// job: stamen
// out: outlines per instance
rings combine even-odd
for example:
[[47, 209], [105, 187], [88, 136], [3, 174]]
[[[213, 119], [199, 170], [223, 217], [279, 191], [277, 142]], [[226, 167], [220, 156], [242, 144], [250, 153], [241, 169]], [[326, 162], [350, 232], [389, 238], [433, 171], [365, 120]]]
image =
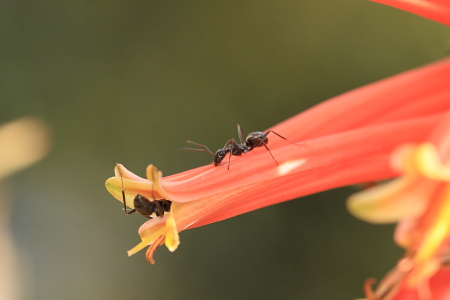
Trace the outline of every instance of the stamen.
[[369, 278], [368, 280], [367, 278], [364, 284], [364, 292], [367, 299], [368, 300], [381, 300], [381, 299], [377, 297], [373, 291], [372, 286], [376, 283], [376, 279], [374, 278]]
[[155, 259], [154, 261], [153, 255], [158, 248], [164, 243], [165, 237], [164, 235], [161, 235], [150, 245], [146, 252], [146, 257], [147, 261], [151, 264], [155, 264]]

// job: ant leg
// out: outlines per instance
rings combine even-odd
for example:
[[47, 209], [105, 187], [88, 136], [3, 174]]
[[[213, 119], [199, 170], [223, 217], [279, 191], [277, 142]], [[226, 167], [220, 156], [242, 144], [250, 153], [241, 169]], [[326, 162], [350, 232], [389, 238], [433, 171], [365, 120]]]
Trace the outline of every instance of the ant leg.
[[122, 181], [122, 189], [121, 194], [122, 192], [122, 198], [124, 206], [123, 210], [124, 210], [127, 215], [127, 211], [126, 198], [125, 193], [123, 189], [123, 179]]
[[205, 152], [209, 154], [214, 157], [214, 155], [212, 151], [205, 145], [201, 144], [191, 141], [187, 141], [187, 143], [195, 145], [201, 147], [201, 149], [195, 148], [179, 148], [180, 151], [198, 151]]
[[241, 156], [244, 152], [239, 145], [241, 145], [237, 143], [234, 138], [231, 138], [231, 139], [227, 141], [226, 146], [230, 147], [229, 148], [229, 160], [228, 167], [227, 169], [229, 170], [231, 162], [231, 156]]
[[229, 155], [228, 169], [229, 171], [229, 166], [231, 161], [232, 151], [231, 146], [232, 148], [232, 144], [234, 140], [235, 139], [229, 139], [231, 140], [227, 140], [227, 141], [223, 147], [224, 148], [219, 149], [218, 152], [222, 149], [222, 150], [226, 151], [225, 152], [221, 158], [220, 161], [222, 161], [226, 154], [227, 152]]
[[243, 155], [241, 154], [246, 152], [245, 151], [241, 146], [245, 146], [242, 144], [238, 144], [234, 138], [231, 138], [227, 143], [229, 146], [230, 151], [230, 155], [239, 156]]
[[[294, 143], [288, 140], [288, 139], [274, 131], [270, 130], [269, 130], [262, 136], [261, 141], [265, 139], [268, 135], [270, 133], [272, 133], [283, 139], [292, 144], [297, 145], [299, 144], [295, 143]], [[267, 149], [270, 154], [275, 161], [278, 167], [278, 163], [277, 161], [274, 157], [267, 145], [263, 141], [263, 146]]]
[[124, 209], [125, 214], [131, 214], [135, 212], [136, 210], [134, 209], [130, 211], [127, 210], [126, 199], [126, 197], [124, 187], [123, 180], [123, 176], [121, 172], [119, 166], [118, 168], [118, 164], [116, 164], [116, 167], [121, 178], [122, 192], [121, 190], [122, 198], [124, 206], [123, 211]]
[[163, 216], [164, 215], [164, 211], [162, 206], [160, 202], [158, 201], [153, 201], [154, 207], [154, 213], [155, 213], [157, 217]]
[[230, 147], [228, 146], [233, 143], [233, 140], [235, 144], [236, 143], [233, 138], [231, 139], [230, 139], [225, 143], [224, 147], [221, 148], [225, 150]]
[[266, 132], [263, 137], [267, 137], [269, 133], [273, 133], [279, 137], [285, 140], [290, 143], [296, 145], [300, 145], [305, 143], [297, 144], [299, 143], [295, 143], [289, 140], [283, 136], [274, 131], [270, 130]]
[[269, 133], [273, 133], [283, 139], [287, 141], [289, 141], [288, 139], [274, 131], [270, 130], [268, 131], [264, 134], [263, 138], [267, 137]]
[[263, 144], [263, 145], [268, 151], [272, 157], [275, 162], [276, 162], [278, 168], [278, 164], [279, 165], [277, 161], [274, 157], [267, 145], [264, 143]]
[[[235, 143], [234, 139], [231, 139], [227, 141], [227, 145], [228, 143], [230, 144], [229, 159], [228, 163], [227, 170], [229, 170], [231, 162], [231, 157], [233, 154], [233, 150], [235, 149], [236, 141]], [[234, 148], [231, 148], [232, 147]]]
[[129, 211], [125, 211], [126, 215], [128, 215], [132, 214], [136, 212], [136, 209], [133, 209]]
[[239, 137], [241, 143], [245, 143], [245, 135], [242, 129], [241, 130], [240, 124], [237, 124], [237, 128]]

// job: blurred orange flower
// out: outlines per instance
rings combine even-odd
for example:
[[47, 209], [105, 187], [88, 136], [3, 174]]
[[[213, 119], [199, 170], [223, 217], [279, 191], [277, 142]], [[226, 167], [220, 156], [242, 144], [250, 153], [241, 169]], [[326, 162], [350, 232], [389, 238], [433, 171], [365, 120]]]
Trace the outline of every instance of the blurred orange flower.
[[[390, 182], [353, 195], [348, 202], [349, 210], [358, 217], [369, 222], [375, 223], [398, 222], [394, 238], [396, 242], [407, 250], [405, 255], [393, 270], [386, 275], [374, 292], [370, 289], [374, 280], [366, 280], [365, 290], [367, 298], [373, 300], [386, 299], [416, 299], [420, 300], [443, 299], [450, 299], [450, 157], [450, 110], [438, 125], [422, 143], [407, 143], [396, 149], [392, 156], [392, 167], [402, 173], [401, 177]], [[408, 11], [450, 26], [450, 2], [442, 0], [373, 0]], [[447, 88], [442, 89], [442, 95], [450, 104], [450, 82], [447, 82]], [[424, 88], [433, 86], [423, 83]]]

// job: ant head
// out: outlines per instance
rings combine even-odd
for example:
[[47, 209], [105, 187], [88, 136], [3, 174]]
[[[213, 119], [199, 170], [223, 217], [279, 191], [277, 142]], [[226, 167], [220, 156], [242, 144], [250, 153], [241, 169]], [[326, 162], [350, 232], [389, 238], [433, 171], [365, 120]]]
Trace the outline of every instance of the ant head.
[[214, 155], [214, 166], [217, 166], [222, 162], [226, 155], [228, 151], [224, 149], [218, 149]]
[[223, 149], [218, 149], [214, 155], [214, 166], [218, 166], [223, 160], [227, 153], [227, 150]]
[[245, 144], [250, 148], [250, 150], [256, 147], [260, 147], [268, 143], [268, 141], [267, 134], [266, 134], [263, 132], [251, 132], [246, 138]]

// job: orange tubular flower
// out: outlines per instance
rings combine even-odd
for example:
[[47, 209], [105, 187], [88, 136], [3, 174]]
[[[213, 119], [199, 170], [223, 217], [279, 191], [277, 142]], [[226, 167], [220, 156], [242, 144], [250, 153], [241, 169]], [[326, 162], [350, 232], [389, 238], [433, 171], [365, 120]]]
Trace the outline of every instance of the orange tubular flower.
[[[348, 204], [349, 210], [358, 217], [369, 222], [376, 223], [398, 222], [394, 238], [397, 244], [407, 249], [406, 254], [392, 271], [388, 273], [378, 286], [375, 292], [371, 291], [372, 279], [366, 281], [365, 289], [367, 298], [371, 300], [388, 299], [416, 299], [420, 300], [443, 299], [450, 299], [450, 114], [450, 110], [438, 125], [422, 143], [407, 143], [397, 148], [391, 157], [392, 165], [402, 176], [390, 182], [356, 194], [350, 197]], [[450, 2], [446, 0], [373, 0], [409, 11], [444, 24], [450, 25]], [[450, 104], [450, 97], [446, 99]]]
[[[381, 223], [398, 221], [395, 237], [396, 242], [407, 249], [407, 253], [394, 270], [390, 272], [380, 284], [375, 293], [368, 291], [369, 299], [421, 299], [448, 299], [450, 295], [450, 273], [448, 269], [450, 265], [450, 112], [444, 117], [442, 122], [425, 141], [420, 144], [406, 144], [397, 148], [392, 157], [392, 165], [405, 175], [390, 182], [356, 194], [350, 197], [348, 204], [349, 210], [361, 219], [374, 223]], [[435, 276], [442, 283], [446, 277], [446, 284], [438, 284], [431, 280]]]
[[115, 176], [106, 180], [106, 189], [121, 202], [124, 192], [128, 206], [133, 208], [133, 198], [139, 194], [150, 199], [168, 199], [172, 201], [170, 211], [143, 224], [138, 231], [142, 241], [127, 253], [131, 255], [150, 245], [146, 258], [153, 264], [153, 252], [164, 242], [170, 251], [176, 250], [179, 243], [178, 233], [183, 230], [193, 228], [222, 220], [260, 208], [332, 188], [392, 177], [399, 174], [389, 166], [389, 156], [395, 147], [406, 142], [421, 143], [443, 118], [445, 113], [450, 107], [450, 59], [401, 74], [355, 90], [329, 100], [270, 128], [288, 138], [289, 142], [274, 135], [270, 137], [270, 149], [278, 164], [273, 160], [268, 152], [262, 146], [240, 157], [232, 157], [229, 171], [226, 164], [216, 167], [209, 165], [162, 178], [161, 173], [151, 164], [147, 169], [147, 179], [141, 178], [128, 171], [121, 165], [116, 165]]

